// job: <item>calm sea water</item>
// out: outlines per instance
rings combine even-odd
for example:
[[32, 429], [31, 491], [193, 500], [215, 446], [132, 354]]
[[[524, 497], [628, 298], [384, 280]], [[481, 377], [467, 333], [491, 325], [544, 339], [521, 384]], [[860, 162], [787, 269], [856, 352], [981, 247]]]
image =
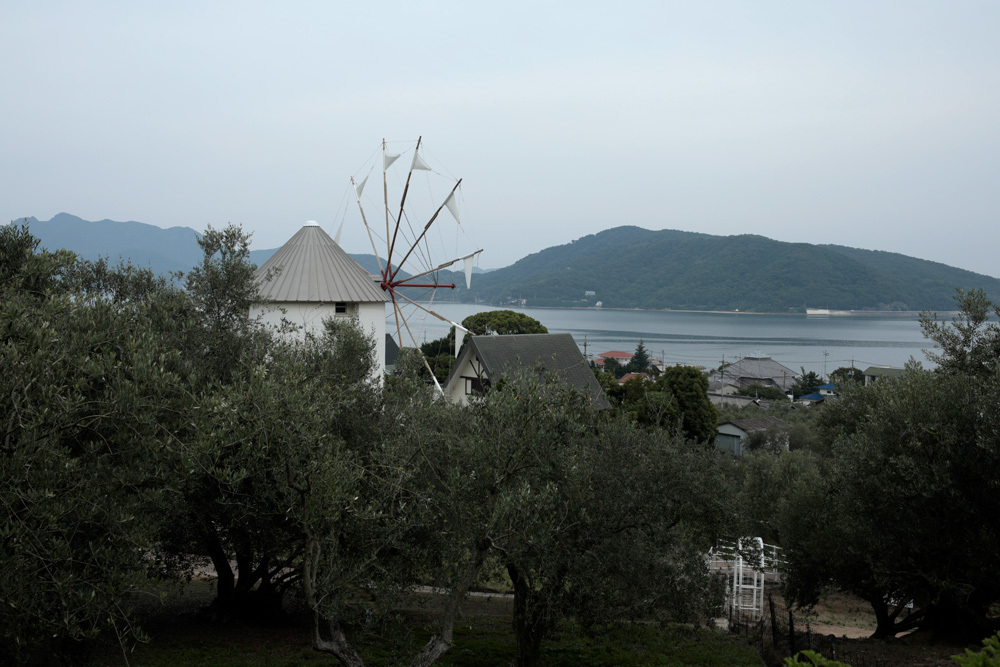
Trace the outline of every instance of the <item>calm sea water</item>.
[[[617, 310], [513, 308], [538, 320], [553, 333], [570, 333], [590, 359], [607, 350], [633, 351], [641, 339], [653, 358], [662, 358], [665, 362], [710, 367], [745, 356], [769, 356], [788, 367], [825, 374], [839, 367], [853, 365], [862, 369], [872, 365], [903, 366], [911, 357], [929, 366], [923, 350], [932, 347], [922, 335], [917, 317], [823, 317], [728, 313], [699, 313]], [[449, 325], [418, 311], [407, 317], [414, 335], [421, 342], [445, 336]], [[460, 304], [434, 304], [430, 308], [458, 323], [468, 315], [495, 308]], [[390, 316], [387, 320], [387, 331], [396, 331]], [[404, 345], [410, 345], [409, 339], [404, 330]]]

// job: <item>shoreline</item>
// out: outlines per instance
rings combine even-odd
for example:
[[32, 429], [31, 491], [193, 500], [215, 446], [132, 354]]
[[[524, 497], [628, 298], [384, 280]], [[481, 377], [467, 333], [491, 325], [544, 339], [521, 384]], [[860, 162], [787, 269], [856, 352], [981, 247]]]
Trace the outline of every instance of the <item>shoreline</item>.
[[[810, 314], [802, 312], [785, 312], [718, 310], [673, 309], [668, 308], [657, 309], [615, 307], [571, 306], [532, 306], [479, 304], [466, 302], [435, 300], [435, 304], [457, 305], [495, 309], [546, 310], [606, 311], [621, 312], [684, 313], [733, 315], [760, 315], [790, 317], [805, 317], [817, 319], [866, 317], [903, 318], [918, 319], [925, 311], [867, 311], [863, 310], [844, 312], [838, 312], [834, 314]], [[954, 317], [960, 311], [930, 311], [934, 316], [950, 318]]]

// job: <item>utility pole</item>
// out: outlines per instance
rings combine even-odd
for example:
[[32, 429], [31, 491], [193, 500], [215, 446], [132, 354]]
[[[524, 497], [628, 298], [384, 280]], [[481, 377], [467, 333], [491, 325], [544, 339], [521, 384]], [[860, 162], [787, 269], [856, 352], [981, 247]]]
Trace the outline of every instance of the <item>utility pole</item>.
[[720, 403], [720, 407], [724, 407], [725, 393], [725, 357], [723, 353], [722, 358], [722, 362], [720, 368], [721, 372]]
[[586, 359], [589, 363], [590, 359], [587, 350], [588, 349], [587, 334], [585, 334], [584, 339], [583, 348], [585, 360]]
[[828, 351], [824, 350], [823, 352], [824, 360], [824, 380], [828, 377], [827, 374], [827, 359], [829, 355]]

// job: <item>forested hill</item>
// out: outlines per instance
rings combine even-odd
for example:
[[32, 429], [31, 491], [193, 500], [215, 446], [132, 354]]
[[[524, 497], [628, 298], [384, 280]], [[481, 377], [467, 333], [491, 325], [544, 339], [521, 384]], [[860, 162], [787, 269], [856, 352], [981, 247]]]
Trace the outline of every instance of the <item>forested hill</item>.
[[984, 288], [995, 300], [1000, 294], [1000, 279], [894, 253], [863, 250], [840, 246], [779, 242], [758, 235], [720, 236], [669, 230], [653, 231], [628, 226], [611, 229], [530, 255], [509, 266], [474, 279], [472, 296], [497, 305], [524, 298], [528, 306], [589, 306], [600, 301], [605, 308], [732, 310], [767, 312], [803, 311], [804, 307], [840, 309], [953, 310], [955, 288]]

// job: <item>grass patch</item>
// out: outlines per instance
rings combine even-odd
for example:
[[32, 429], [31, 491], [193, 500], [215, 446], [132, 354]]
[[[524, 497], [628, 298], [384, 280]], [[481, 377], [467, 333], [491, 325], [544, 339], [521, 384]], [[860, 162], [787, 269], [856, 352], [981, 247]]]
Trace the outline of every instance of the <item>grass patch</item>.
[[[542, 663], [559, 667], [613, 665], [688, 665], [730, 667], [759, 666], [759, 659], [753, 650], [731, 637], [709, 631], [680, 626], [661, 627], [635, 624], [621, 624], [606, 629], [593, 636], [587, 636], [574, 626], [568, 624], [561, 627], [555, 638], [543, 645]], [[150, 643], [138, 646], [128, 659], [131, 665], [158, 667], [192, 665], [210, 665], [222, 667], [315, 667], [340, 664], [334, 658], [314, 651], [309, 646], [307, 618], [301, 615], [285, 623], [262, 627], [225, 627], [187, 622], [161, 627]], [[437, 663], [444, 666], [464, 667], [505, 666], [512, 663], [515, 647], [509, 617], [485, 615], [466, 618], [456, 630], [454, 647]], [[356, 636], [356, 646], [367, 665], [387, 667], [406, 664], [429, 636], [431, 618], [408, 615], [396, 626]], [[121, 655], [109, 650], [94, 656], [89, 665], [126, 665]]]

